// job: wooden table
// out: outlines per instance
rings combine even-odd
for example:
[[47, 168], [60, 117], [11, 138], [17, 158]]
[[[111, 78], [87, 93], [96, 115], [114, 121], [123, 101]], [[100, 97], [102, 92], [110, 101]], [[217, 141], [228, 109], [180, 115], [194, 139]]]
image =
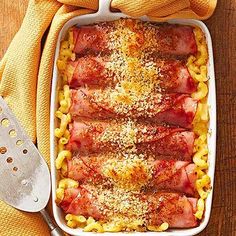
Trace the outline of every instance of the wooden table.
[[[236, 0], [218, 0], [218, 5], [214, 14], [206, 23], [210, 30], [212, 36], [214, 51], [217, 92], [218, 126], [217, 151], [216, 173], [213, 206], [212, 212], [209, 224], [205, 230], [199, 235], [204, 236], [236, 236]], [[0, 0], [0, 7], [1, 11], [0, 18], [0, 23], [1, 27], [0, 34], [0, 57], [2, 57], [8, 46], [12, 38], [17, 31], [23, 18], [27, 5], [27, 0]]]

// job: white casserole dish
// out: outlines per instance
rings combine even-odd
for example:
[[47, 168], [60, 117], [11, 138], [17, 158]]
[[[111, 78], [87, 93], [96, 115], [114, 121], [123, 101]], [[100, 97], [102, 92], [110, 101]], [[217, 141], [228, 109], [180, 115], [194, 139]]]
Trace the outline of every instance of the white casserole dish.
[[[132, 18], [124, 14], [112, 12], [110, 10], [110, 0], [99, 0], [99, 9], [96, 13], [79, 16], [73, 18], [66, 23], [61, 30], [57, 42], [54, 61], [52, 88], [50, 118], [50, 139], [51, 167], [53, 212], [55, 219], [60, 228], [71, 235], [83, 235], [96, 234], [89, 232], [90, 233], [82, 232], [82, 229], [72, 229], [67, 226], [64, 218], [64, 214], [60, 208], [55, 204], [57, 181], [57, 171], [55, 167], [55, 161], [57, 153], [56, 148], [57, 143], [54, 134], [54, 130], [57, 126], [57, 121], [55, 117], [55, 112], [58, 107], [57, 96], [59, 87], [58, 72], [56, 62], [59, 55], [60, 43], [64, 38], [69, 28], [75, 25], [86, 25], [103, 21], [112, 21], [124, 17]], [[215, 165], [216, 153], [216, 104], [215, 81], [213, 58], [212, 42], [210, 34], [205, 24], [201, 21], [188, 19], [173, 19], [166, 22], [188, 25], [192, 25], [200, 27], [205, 34], [208, 47], [209, 59], [208, 67], [209, 85], [208, 83], [209, 89], [208, 99], [210, 120], [209, 127], [208, 145], [209, 151], [209, 170], [208, 175], [210, 176], [212, 189], [206, 201], [205, 215], [198, 227], [187, 229], [170, 229], [166, 232], [138, 232], [132, 233], [136, 236], [155, 236], [186, 236], [195, 235], [202, 231], [207, 226], [210, 216], [212, 202]], [[124, 236], [123, 231], [118, 233], [103, 233], [107, 236]], [[150, 21], [148, 17], [138, 18], [145, 21]]]

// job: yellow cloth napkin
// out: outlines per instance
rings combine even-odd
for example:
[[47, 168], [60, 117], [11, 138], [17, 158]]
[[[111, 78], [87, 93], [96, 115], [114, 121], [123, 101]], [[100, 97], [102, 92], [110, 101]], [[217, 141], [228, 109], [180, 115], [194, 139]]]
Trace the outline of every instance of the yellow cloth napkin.
[[141, 0], [137, 1], [133, 0], [113, 0], [111, 4], [112, 7], [117, 8], [126, 14], [135, 17], [144, 15], [148, 15], [151, 19], [161, 21], [174, 18], [191, 18], [203, 20], [209, 18], [213, 13], [217, 4], [217, 0]]
[[[50, 91], [54, 53], [57, 38], [58, 34], [64, 23], [74, 16], [90, 13], [98, 9], [98, 0], [30, 0], [28, 8], [20, 30], [15, 36], [0, 64], [0, 95], [3, 96], [35, 143], [36, 142], [47, 163], [49, 163], [49, 117]], [[142, 0], [138, 1], [132, 0], [113, 0], [111, 5], [129, 15], [134, 16], [148, 15], [154, 19], [159, 20], [176, 17], [205, 19], [211, 16], [216, 5], [216, 0]], [[11, 207], [0, 201], [0, 236], [40, 236], [49, 235], [48, 228], [41, 218], [39, 214], [34, 214], [18, 211]], [[42, 49], [42, 39], [48, 27], [49, 29], [44, 47]]]

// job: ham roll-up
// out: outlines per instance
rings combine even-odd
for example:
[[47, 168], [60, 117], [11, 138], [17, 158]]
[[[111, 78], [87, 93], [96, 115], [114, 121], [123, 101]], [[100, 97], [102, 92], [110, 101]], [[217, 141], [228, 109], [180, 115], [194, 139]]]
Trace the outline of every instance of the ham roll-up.
[[119, 20], [118, 22], [103, 23], [91, 26], [73, 27], [73, 34], [74, 52], [78, 54], [99, 53], [108, 53], [115, 50], [117, 51], [122, 50], [123, 43], [127, 46], [129, 54], [132, 54], [138, 51], [143, 52], [148, 52], [169, 55], [186, 56], [190, 54], [195, 54], [197, 51], [197, 47], [192, 26], [173, 25], [168, 25], [166, 24], [153, 27], [153, 25], [149, 23], [144, 23], [140, 21]]
[[[117, 82], [121, 82], [123, 80], [128, 80], [129, 78], [127, 70], [128, 61], [124, 61], [124, 68], [116, 62], [112, 62], [112, 58], [108, 57], [94, 56], [89, 55], [84, 57], [79, 58], [75, 61], [69, 63], [68, 68], [68, 78], [70, 87], [75, 89], [80, 87], [87, 86], [96, 86], [100, 88], [103, 88], [107, 86], [115, 86]], [[153, 62], [140, 64], [140, 67], [133, 70], [133, 76], [138, 77], [143, 77], [148, 76], [150, 81], [156, 84], [153, 89], [155, 91], [171, 92], [182, 93], [192, 93], [196, 91], [196, 85], [187, 68], [185, 64], [178, 60], [171, 60], [157, 59]]]
[[86, 121], [75, 121], [70, 124], [70, 139], [67, 148], [73, 151], [86, 154], [91, 153], [96, 153], [119, 150], [123, 150], [125, 148], [132, 148], [135, 144], [138, 153], [144, 153], [158, 156], [162, 155], [179, 160], [190, 160], [193, 152], [194, 142], [195, 137], [194, 132], [186, 130], [182, 128], [164, 126], [148, 123], [141, 123], [130, 121], [126, 122]]
[[[89, 182], [100, 182], [107, 179], [114, 183], [119, 183], [127, 188], [136, 189], [140, 187], [145, 187], [157, 190], [175, 191], [193, 196], [196, 192], [195, 183], [197, 176], [195, 170], [195, 165], [185, 161], [148, 160], [136, 159], [124, 160], [126, 159], [108, 158], [113, 155], [105, 154], [100, 155], [96, 155], [84, 156], [78, 155], [67, 161], [67, 171], [65, 176], [78, 181], [82, 184]], [[129, 168], [124, 174], [122, 166], [129, 163]], [[152, 173], [149, 177], [149, 172]]]
[[96, 119], [116, 118], [120, 118], [145, 119], [158, 123], [165, 123], [179, 126], [187, 128], [191, 128], [193, 119], [195, 115], [197, 106], [197, 101], [192, 98], [188, 95], [184, 94], [155, 94], [147, 98], [138, 100], [130, 104], [127, 104], [126, 101], [114, 99], [113, 92], [107, 91], [94, 90], [82, 89], [72, 90], [71, 93], [72, 103], [70, 111], [73, 117], [83, 117]]
[[[167, 193], [163, 192], [146, 194], [142, 193], [137, 194], [133, 193], [129, 193], [120, 190], [112, 195], [112, 190], [104, 190], [103, 193], [92, 186], [81, 186], [75, 189], [73, 188], [66, 189], [64, 193], [64, 197], [60, 203], [57, 204], [67, 213], [78, 215], [82, 215], [86, 217], [92, 216], [95, 220], [109, 220], [114, 213], [114, 212], [124, 214], [123, 210], [124, 208], [127, 217], [137, 211], [147, 221], [147, 225], [158, 226], [165, 222], [169, 224], [169, 227], [182, 228], [187, 228], [196, 226], [198, 223], [195, 216], [197, 200], [196, 198], [189, 198], [183, 195], [176, 193]], [[103, 197], [107, 195], [111, 196], [109, 198]], [[132, 197], [128, 198], [127, 199], [127, 194]], [[126, 211], [128, 207], [130, 211]]]

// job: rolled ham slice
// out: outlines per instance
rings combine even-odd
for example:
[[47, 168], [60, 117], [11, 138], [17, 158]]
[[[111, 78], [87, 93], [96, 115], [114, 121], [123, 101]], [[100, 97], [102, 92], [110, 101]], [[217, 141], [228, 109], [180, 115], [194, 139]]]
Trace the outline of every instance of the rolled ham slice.
[[[143, 213], [148, 225], [158, 226], [165, 222], [169, 223], [169, 227], [182, 228], [196, 227], [198, 223], [194, 214], [196, 211], [197, 198], [187, 198], [187, 197], [177, 193], [170, 193], [160, 192], [158, 193], [153, 193], [147, 194], [143, 193], [137, 194], [132, 197], [132, 200], [128, 198], [125, 203], [131, 206], [130, 212], [126, 212], [125, 218], [127, 214], [132, 214], [132, 205], [136, 207], [133, 203], [137, 202], [137, 201], [141, 203], [139, 207], [141, 208], [142, 202], [147, 204], [147, 209]], [[116, 205], [117, 204], [110, 205], [110, 201], [105, 200], [101, 200], [98, 192], [95, 187], [89, 186], [81, 186], [77, 189], [66, 189], [64, 195], [64, 199], [58, 205], [67, 213], [78, 215], [83, 215], [86, 217], [92, 216], [95, 220], [101, 220], [105, 221], [110, 219], [109, 214], [114, 213], [115, 212], [119, 214], [120, 208], [120, 204]], [[118, 203], [117, 197], [118, 193], [110, 191], [105, 192], [109, 197], [109, 199], [112, 198]]]
[[[142, 163], [137, 166], [135, 162], [133, 162], [133, 169], [129, 166], [130, 177], [125, 180], [127, 183], [127, 187], [131, 184], [139, 186], [141, 181], [144, 183], [143, 186], [149, 188], [158, 190], [175, 191], [187, 194], [192, 196], [196, 193], [195, 182], [197, 178], [195, 170], [195, 164], [189, 164], [189, 162], [183, 161], [149, 160], [149, 167], [148, 171], [152, 172], [152, 176], [150, 179], [146, 179], [148, 173], [144, 172], [142, 168]], [[122, 179], [122, 173], [119, 172], [118, 167], [109, 169], [110, 163], [114, 163], [118, 166], [128, 162], [124, 160], [111, 159], [110, 157], [113, 155], [105, 154], [98, 155], [82, 156], [78, 155], [72, 159], [67, 161], [67, 172], [66, 177], [76, 180], [83, 184], [89, 182], [97, 183], [107, 178], [107, 172], [109, 168], [108, 178], [112, 181], [114, 181], [119, 178]], [[132, 166], [132, 161], [129, 161], [131, 164]]]
[[[90, 56], [87, 56], [79, 58], [74, 62], [70, 62], [68, 70], [71, 74], [68, 74], [70, 88], [78, 88], [84, 86], [96, 86], [102, 88], [108, 86], [114, 86], [118, 82], [128, 78], [126, 72], [123, 79], [119, 70], [116, 68], [119, 67], [110, 57]], [[182, 93], [193, 93], [196, 89], [196, 85], [187, 68], [185, 64], [178, 60], [166, 60], [156, 59], [153, 67], [158, 71], [158, 75], [154, 75], [148, 79], [156, 82], [156, 86], [153, 91], [173, 92]], [[148, 64], [144, 64], [142, 68], [144, 72], [149, 70], [148, 68]], [[110, 66], [111, 63], [115, 66]]]
[[[197, 208], [197, 198], [188, 198], [185, 196], [173, 193], [158, 193], [155, 195], [150, 195], [148, 199], [149, 201], [149, 207], [150, 211], [147, 218], [150, 225], [159, 225], [163, 222], [167, 222], [171, 228], [188, 228], [197, 226], [198, 222], [194, 214]], [[154, 200], [159, 199], [158, 202]]]
[[113, 98], [109, 97], [110, 92], [106, 93], [106, 91], [81, 89], [71, 91], [72, 105], [70, 111], [73, 117], [83, 117], [96, 119], [119, 118], [125, 118], [127, 117], [132, 118], [145, 119], [159, 123], [165, 123], [179, 126], [187, 128], [191, 128], [193, 119], [194, 118], [197, 106], [197, 101], [191, 98], [191, 96], [183, 94], [155, 94], [143, 100], [140, 100], [130, 105], [126, 105], [123, 101], [114, 102]]
[[85, 121], [78, 121], [74, 120], [70, 125], [70, 139], [67, 148], [73, 151], [77, 151], [80, 153], [98, 153], [106, 151], [110, 151], [121, 150], [125, 148], [131, 148], [135, 145], [139, 153], [145, 153], [157, 156], [163, 155], [164, 156], [169, 156], [178, 160], [190, 160], [193, 152], [194, 142], [195, 137], [194, 132], [186, 130], [182, 128], [170, 127], [147, 123], [140, 123], [128, 121], [127, 122]]
[[85, 86], [91, 86], [91, 85], [95, 86], [102, 87], [102, 88], [110, 85], [114, 85], [115, 81], [114, 77], [111, 77], [109, 72], [105, 67], [107, 63], [107, 58], [103, 57], [88, 56], [79, 58], [75, 61], [73, 61], [69, 62], [67, 75], [70, 88], [77, 88]]
[[189, 164], [189, 162], [178, 161], [174, 161], [156, 160], [154, 163], [154, 171], [152, 179], [149, 184], [158, 190], [165, 190], [176, 191], [184, 193], [192, 196], [196, 194], [196, 188], [195, 183], [197, 179], [197, 175], [195, 169], [196, 168], [195, 164]]
[[[194, 54], [198, 51], [192, 26], [173, 25], [167, 24], [161, 25], [146, 23], [140, 21], [128, 19], [122, 19], [114, 22], [102, 23], [91, 26], [83, 26], [79, 28], [74, 27], [73, 30], [74, 48], [74, 52], [78, 54], [98, 53], [103, 52], [107, 53], [112, 50], [122, 50], [122, 43], [126, 43], [127, 48], [130, 50], [131, 54], [137, 50], [141, 51], [153, 52], [163, 54], [167, 54], [185, 56], [190, 54]], [[128, 36], [131, 40], [126, 40]]]
[[92, 52], [99, 52], [103, 51], [107, 52], [108, 50], [108, 38], [106, 34], [106, 32], [103, 27], [96, 25], [94, 26], [84, 26], [79, 28], [75, 27], [71, 30], [73, 30], [73, 37], [74, 47], [73, 51], [78, 54], [84, 54]]
[[159, 51], [163, 53], [165, 53], [177, 55], [184, 55], [195, 54], [197, 51], [197, 47], [193, 30], [193, 27], [189, 26], [175, 25], [168, 24], [170, 25], [165, 25], [161, 26], [158, 28], [158, 32], [156, 35], [156, 41], [159, 46]]
[[71, 188], [65, 189], [64, 193], [64, 197], [62, 201], [58, 205], [67, 213], [69, 213], [77, 215], [79, 214], [84, 216], [87, 217], [91, 216], [95, 218], [96, 219], [102, 219], [103, 217], [103, 213], [98, 210], [98, 206], [96, 204], [96, 197], [93, 196], [92, 193], [85, 188], [81, 187], [80, 187], [76, 189], [75, 188]]

